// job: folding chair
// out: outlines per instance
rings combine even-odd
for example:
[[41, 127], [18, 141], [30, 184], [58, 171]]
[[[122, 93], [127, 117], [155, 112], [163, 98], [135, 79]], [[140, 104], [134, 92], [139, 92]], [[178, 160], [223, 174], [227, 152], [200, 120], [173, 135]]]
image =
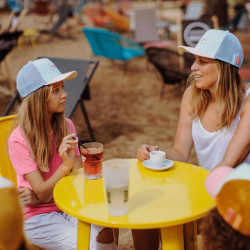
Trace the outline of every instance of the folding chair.
[[[83, 99], [90, 99], [89, 87], [88, 85], [97, 67], [99, 62], [96, 60], [87, 60], [75, 59], [48, 57], [56, 65], [61, 72], [66, 72], [75, 70], [79, 73], [76, 78], [70, 80], [65, 86], [65, 90], [68, 94], [65, 112], [66, 118], [71, 118], [77, 106], [80, 105], [89, 133], [91, 140], [95, 141], [94, 135], [88, 118], [87, 112], [83, 103]], [[3, 116], [8, 115], [16, 101], [20, 100], [18, 93], [16, 93], [8, 107], [5, 112]]]
[[11, 91], [14, 92], [14, 85], [12, 81], [10, 68], [8, 59], [7, 57], [11, 50], [16, 46], [18, 42], [18, 37], [23, 33], [20, 31], [16, 31], [16, 32], [0, 34], [0, 58], [1, 68], [4, 68], [1, 66], [5, 65], [7, 76], [4, 72], [0, 72], [1, 77], [2, 75], [2, 80], [6, 81], [7, 80], [9, 82]]

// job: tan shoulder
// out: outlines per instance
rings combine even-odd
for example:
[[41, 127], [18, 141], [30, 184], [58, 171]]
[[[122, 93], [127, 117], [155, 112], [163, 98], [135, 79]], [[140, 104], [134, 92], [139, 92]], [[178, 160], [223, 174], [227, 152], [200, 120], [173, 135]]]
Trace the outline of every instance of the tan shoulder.
[[183, 101], [188, 101], [190, 97], [191, 93], [191, 86], [190, 86], [184, 91], [183, 98], [182, 97]]
[[[242, 115], [247, 113], [249, 116], [250, 112], [250, 93], [247, 95], [242, 108], [241, 115], [242, 117]], [[250, 87], [247, 87], [246, 90], [247, 91]]]

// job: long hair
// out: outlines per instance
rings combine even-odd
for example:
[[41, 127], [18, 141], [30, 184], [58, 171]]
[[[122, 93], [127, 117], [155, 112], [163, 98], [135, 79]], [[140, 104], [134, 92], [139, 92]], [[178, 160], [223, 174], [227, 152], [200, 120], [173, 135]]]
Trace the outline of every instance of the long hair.
[[[218, 129], [221, 129], [223, 127], [229, 127], [235, 118], [239, 111], [244, 101], [245, 91], [244, 85], [239, 74], [238, 69], [234, 66], [219, 60], [216, 60], [220, 73], [219, 79], [215, 85], [215, 97], [219, 104], [219, 125]], [[197, 89], [194, 78], [194, 74], [191, 74], [188, 80], [188, 85], [191, 85], [191, 89], [190, 102], [191, 108], [193, 115], [193, 119], [197, 118], [197, 117], [201, 118], [204, 114], [206, 109], [212, 98], [210, 91], [205, 89]]]
[[17, 120], [21, 130], [27, 141], [33, 158], [38, 165], [40, 171], [45, 172], [49, 171], [48, 165], [50, 160], [51, 155], [50, 155], [52, 144], [51, 137], [53, 132], [54, 143], [58, 149], [63, 139], [69, 132], [69, 129], [67, 125], [64, 112], [62, 113], [54, 113], [51, 120], [48, 111], [48, 101], [50, 96], [52, 92], [52, 85], [48, 85], [50, 86], [45, 86], [35, 91], [23, 99], [22, 103], [19, 108], [18, 113]]
[[201, 220], [200, 228], [200, 233], [202, 237], [202, 250], [248, 250], [250, 245], [250, 236], [246, 236], [235, 230], [228, 224], [224, 220], [221, 216], [216, 208], [215, 208], [210, 211], [208, 215]]

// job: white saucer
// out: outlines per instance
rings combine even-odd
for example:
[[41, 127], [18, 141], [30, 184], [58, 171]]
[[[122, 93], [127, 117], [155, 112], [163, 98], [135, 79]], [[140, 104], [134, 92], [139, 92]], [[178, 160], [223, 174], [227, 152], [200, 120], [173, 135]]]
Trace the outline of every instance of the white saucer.
[[161, 167], [153, 165], [150, 159], [146, 160], [142, 162], [143, 166], [144, 166], [149, 169], [155, 171], [162, 171], [167, 169], [173, 166], [174, 162], [168, 159], [164, 160], [166, 161], [160, 166]]

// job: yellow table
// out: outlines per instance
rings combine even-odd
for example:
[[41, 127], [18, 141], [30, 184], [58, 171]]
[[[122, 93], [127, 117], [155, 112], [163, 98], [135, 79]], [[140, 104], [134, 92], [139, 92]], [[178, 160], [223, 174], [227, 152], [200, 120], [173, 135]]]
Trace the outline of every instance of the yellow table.
[[127, 215], [116, 217], [109, 215], [107, 205], [103, 178], [96, 180], [85, 180], [82, 169], [78, 170], [63, 178], [57, 183], [54, 189], [54, 199], [58, 207], [63, 211], [77, 218], [78, 218], [78, 241], [77, 249], [88, 249], [89, 242], [90, 226], [91, 223], [109, 227], [118, 228], [143, 229], [161, 228], [162, 244], [163, 249], [179, 250], [183, 249], [183, 224], [194, 221], [204, 216], [209, 210], [215, 206], [215, 202], [205, 190], [204, 181], [209, 172], [199, 167], [189, 164], [178, 162], [174, 162], [174, 166], [165, 171], [159, 172], [150, 171], [143, 166], [142, 163], [134, 159], [130, 159], [130, 172], [129, 195], [129, 212]]

